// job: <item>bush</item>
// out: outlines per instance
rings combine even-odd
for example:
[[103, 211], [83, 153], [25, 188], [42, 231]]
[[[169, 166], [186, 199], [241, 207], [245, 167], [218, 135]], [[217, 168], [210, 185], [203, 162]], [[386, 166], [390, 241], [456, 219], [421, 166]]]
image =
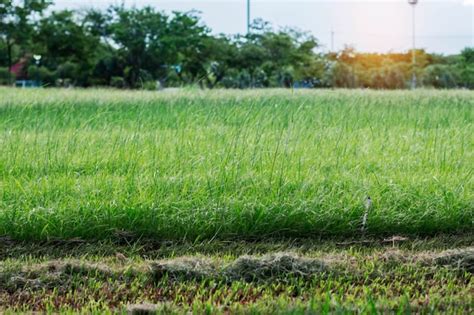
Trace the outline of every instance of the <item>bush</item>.
[[124, 77], [114, 76], [111, 78], [110, 85], [113, 87], [121, 89], [125, 87], [126, 86]]
[[67, 62], [65, 63], [60, 65], [57, 70], [58, 83], [57, 84], [61, 86], [67, 86], [74, 85], [78, 79], [81, 75], [80, 70], [80, 66], [77, 64], [71, 62]]
[[158, 90], [162, 87], [161, 86], [159, 82], [160, 81], [147, 81], [142, 84], [142, 88], [143, 90], [154, 91]]
[[330, 69], [329, 68], [330, 73], [329, 75], [331, 84], [333, 87], [346, 88], [355, 87], [357, 82], [354, 71], [353, 66], [350, 66], [342, 62], [337, 62], [332, 65]]
[[238, 78], [239, 74], [237, 70], [233, 69], [230, 69], [226, 72], [228, 73], [224, 76], [219, 84], [219, 86], [222, 86], [226, 88], [239, 88], [239, 82]]
[[45, 67], [38, 67], [34, 65], [31, 65], [28, 69], [28, 75], [29, 79], [39, 81], [41, 85], [54, 85], [57, 78], [54, 72], [50, 70]]
[[0, 85], [7, 85], [14, 80], [14, 75], [12, 74], [10, 74], [9, 70], [6, 68], [0, 67]]
[[474, 65], [468, 65], [461, 70], [461, 81], [460, 83], [463, 87], [471, 89], [474, 89]]
[[448, 65], [429, 65], [425, 70], [423, 74], [423, 84], [436, 88], [453, 88], [457, 87], [457, 83], [459, 79], [459, 75], [457, 70], [455, 67]]

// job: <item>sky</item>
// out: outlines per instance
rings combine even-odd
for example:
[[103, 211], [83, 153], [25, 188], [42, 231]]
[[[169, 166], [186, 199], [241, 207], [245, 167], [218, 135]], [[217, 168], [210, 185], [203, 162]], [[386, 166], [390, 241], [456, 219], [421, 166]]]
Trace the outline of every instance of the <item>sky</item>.
[[[358, 51], [381, 52], [403, 52], [412, 48], [412, 9], [407, 0], [343, 0], [251, 0], [251, 18], [261, 18], [272, 23], [276, 28], [288, 26], [311, 32], [319, 40], [322, 50], [331, 50], [331, 29], [334, 33], [334, 50], [340, 49], [347, 45], [353, 45]], [[457, 53], [467, 46], [474, 47], [474, 0], [420, 0], [415, 9], [416, 47], [425, 49], [430, 52], [449, 54]], [[55, 0], [55, 9], [68, 9], [105, 8], [112, 4], [119, 4], [123, 1], [126, 6], [142, 6], [149, 5], [166, 12], [198, 10], [204, 22], [211, 28], [213, 33], [237, 34], [246, 32], [246, 0]]]

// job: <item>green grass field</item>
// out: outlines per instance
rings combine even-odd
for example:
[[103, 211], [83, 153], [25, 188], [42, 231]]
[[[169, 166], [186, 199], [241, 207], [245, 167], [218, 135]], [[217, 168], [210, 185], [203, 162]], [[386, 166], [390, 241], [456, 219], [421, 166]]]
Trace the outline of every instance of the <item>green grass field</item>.
[[160, 239], [258, 238], [265, 236], [359, 236], [366, 195], [374, 199], [367, 221], [367, 233], [374, 235], [407, 234], [430, 235], [442, 232], [472, 232], [474, 223], [473, 140], [474, 93], [466, 91], [373, 92], [365, 91], [242, 91], [146, 93], [97, 90], [85, 91], [23, 91], [2, 89], [0, 104], [0, 234], [22, 239], [73, 238], [107, 238], [115, 229]]
[[[276, 313], [309, 314], [346, 313], [471, 313], [474, 309], [474, 249], [474, 91], [340, 91], [280, 90], [147, 92], [104, 90], [25, 90], [0, 88], [0, 312], [126, 312], [127, 304], [151, 302], [163, 313]], [[367, 196], [373, 198], [364, 231], [362, 227]], [[383, 241], [394, 234], [409, 238], [404, 241]]]

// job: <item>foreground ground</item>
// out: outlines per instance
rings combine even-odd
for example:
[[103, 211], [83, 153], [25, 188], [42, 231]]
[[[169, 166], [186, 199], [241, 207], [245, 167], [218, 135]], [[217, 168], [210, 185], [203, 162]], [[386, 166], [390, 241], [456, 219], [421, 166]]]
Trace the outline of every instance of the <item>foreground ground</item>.
[[115, 242], [90, 243], [78, 240], [37, 243], [20, 243], [4, 239], [0, 251], [0, 309], [9, 312], [56, 311], [107, 312], [126, 312], [134, 309], [151, 308], [164, 313], [261, 313], [265, 314], [276, 313], [310, 314], [315, 313], [430, 313], [437, 312], [467, 314], [474, 310], [474, 246], [474, 237], [470, 235], [407, 240], [403, 241], [368, 239], [362, 241], [280, 240], [253, 242], [226, 242], [180, 243], [119, 239]]
[[473, 313], [474, 232], [473, 125], [474, 93], [470, 91], [373, 92], [369, 91], [179, 91], [163, 93], [92, 90], [85, 91], [0, 89], [0, 312], [126, 312], [135, 304], [166, 313], [395, 313], [420, 312]]

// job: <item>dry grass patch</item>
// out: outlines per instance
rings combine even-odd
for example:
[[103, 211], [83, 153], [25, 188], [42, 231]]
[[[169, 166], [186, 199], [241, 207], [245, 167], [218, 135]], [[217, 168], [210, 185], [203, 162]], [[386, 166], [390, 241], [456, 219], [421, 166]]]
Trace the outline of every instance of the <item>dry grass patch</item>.
[[242, 279], [246, 281], [277, 279], [282, 279], [292, 277], [309, 277], [315, 274], [320, 274], [329, 271], [327, 264], [321, 260], [302, 257], [296, 254], [292, 253], [281, 252], [281, 253], [270, 254], [259, 257], [245, 255], [237, 259], [225, 268], [224, 273], [227, 278], [232, 279]]
[[207, 258], [199, 257], [181, 257], [176, 259], [157, 261], [150, 264], [153, 280], [158, 281], [166, 276], [172, 280], [185, 280], [211, 278], [215, 277], [217, 275], [216, 271], [218, 267], [215, 261]]
[[438, 255], [434, 259], [435, 264], [445, 266], [447, 266], [465, 271], [472, 273], [474, 273], [474, 247], [469, 247], [469, 248], [444, 251]]
[[33, 266], [24, 267], [19, 270], [6, 271], [2, 271], [2, 277], [0, 277], [0, 283], [4, 289], [10, 292], [25, 289], [30, 289], [35, 290], [67, 287], [73, 277], [84, 277], [100, 279], [106, 279], [112, 277], [115, 273], [111, 268], [104, 264], [84, 262], [76, 260], [66, 261], [56, 260]]

